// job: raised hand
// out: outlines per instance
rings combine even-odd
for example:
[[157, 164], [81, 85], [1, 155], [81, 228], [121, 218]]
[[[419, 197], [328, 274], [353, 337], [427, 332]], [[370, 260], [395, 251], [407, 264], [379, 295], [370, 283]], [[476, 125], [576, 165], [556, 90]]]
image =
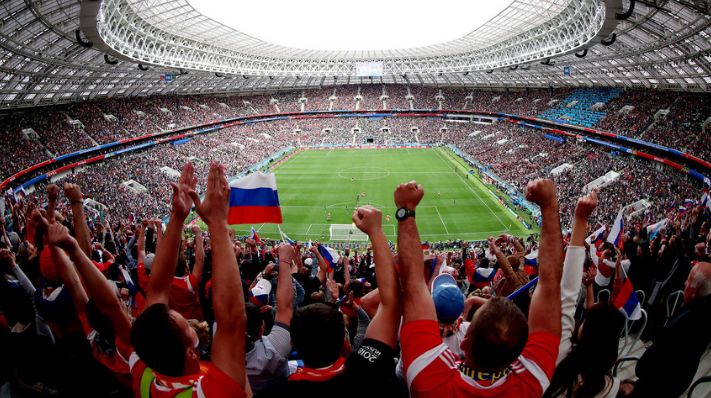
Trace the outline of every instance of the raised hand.
[[59, 187], [55, 184], [51, 184], [47, 186], [47, 190], [48, 200], [51, 201], [56, 201], [58, 197]]
[[593, 189], [590, 193], [578, 199], [578, 201], [575, 210], [575, 217], [582, 220], [587, 220], [597, 206], [598, 204], [598, 189]]
[[197, 237], [197, 236], [201, 236], [202, 232], [200, 228], [196, 223], [195, 225], [191, 226], [190, 231], [191, 233]]
[[359, 208], [355, 210], [352, 216], [352, 219], [357, 228], [368, 235], [371, 235], [380, 231], [382, 231], [382, 214], [380, 210], [374, 207], [368, 205]]
[[542, 208], [549, 208], [557, 204], [556, 191], [554, 182], [549, 179], [537, 179], [528, 183], [525, 195], [526, 199], [537, 204]]
[[193, 197], [188, 192], [194, 192], [198, 178], [194, 175], [194, 169], [192, 164], [189, 162], [184, 165], [179, 179], [177, 183], [173, 182], [170, 184], [173, 192], [171, 201], [172, 207], [172, 215], [173, 215], [179, 218], [185, 219], [189, 213], [193, 203]]
[[424, 191], [421, 185], [415, 181], [411, 181], [404, 184], [400, 184], [396, 189], [394, 193], [394, 203], [399, 208], [403, 207], [412, 210], [414, 210], [424, 196]]
[[48, 226], [48, 238], [49, 242], [53, 245], [61, 248], [67, 250], [72, 247], [72, 245], [76, 243], [75, 239], [69, 234], [69, 230], [61, 224], [57, 223], [53, 223]]
[[76, 202], [81, 201], [83, 197], [80, 186], [76, 184], [70, 183], [65, 183], [63, 189], [64, 187], [64, 194], [72, 203]]
[[226, 179], [224, 166], [218, 163], [211, 163], [209, 172], [206, 195], [203, 202], [192, 188], [189, 192], [191, 197], [195, 204], [198, 214], [208, 226], [212, 226], [227, 225], [227, 218], [229, 206], [229, 186]]
[[295, 255], [293, 246], [283, 243], [279, 245], [278, 250], [278, 257], [280, 262], [286, 262], [290, 264], [294, 256]]

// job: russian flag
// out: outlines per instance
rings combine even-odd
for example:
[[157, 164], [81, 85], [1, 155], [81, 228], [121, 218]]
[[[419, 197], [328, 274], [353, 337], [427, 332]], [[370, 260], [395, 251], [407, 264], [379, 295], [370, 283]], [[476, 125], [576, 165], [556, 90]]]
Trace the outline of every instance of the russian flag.
[[496, 274], [497, 269], [492, 267], [488, 268], [482, 267], [477, 267], [472, 278], [472, 283], [479, 288], [480, 284], [488, 284], [493, 281]]
[[711, 198], [710, 196], [707, 188], [704, 188], [702, 197], [699, 203], [700, 208], [701, 207], [707, 207], [710, 211], [711, 209]]
[[688, 198], [683, 200], [683, 206], [687, 207], [691, 207], [695, 205], [697, 203], [692, 199], [688, 199]]
[[612, 243], [615, 247], [622, 248], [622, 238], [624, 231], [624, 225], [623, 214], [624, 208], [621, 208], [618, 214], [607, 238], [607, 242]]
[[648, 226], [647, 231], [649, 235], [649, 239], [651, 240], [655, 238], [657, 234], [667, 226], [668, 221], [669, 220], [665, 219], [664, 220]]
[[229, 211], [228, 216], [228, 224], [282, 223], [282, 216], [277, 191], [276, 182], [274, 174], [269, 173], [256, 172], [230, 183]]
[[596, 248], [600, 246], [604, 241], [605, 227], [605, 225], [600, 225], [602, 226], [595, 231], [586, 239], [587, 243], [596, 247]]
[[283, 243], [294, 244], [295, 242], [295, 241], [289, 238], [281, 229], [279, 225], [277, 226]]
[[259, 237], [257, 232], [254, 228], [253, 225], [250, 230], [250, 234], [249, 238], [254, 240], [256, 243], [260, 243], [260, 237]]
[[622, 311], [629, 320], [637, 320], [641, 318], [641, 306], [638, 299], [631, 282], [629, 278], [626, 278], [622, 286], [619, 291], [613, 292], [613, 296], [612, 303], [621, 311]]
[[323, 245], [318, 246], [318, 250], [321, 255], [328, 264], [333, 270], [340, 259], [340, 256], [336, 250], [329, 247]]
[[537, 262], [538, 254], [538, 250], [530, 252], [532, 253], [524, 256], [524, 271], [529, 275], [538, 275], [538, 260]]

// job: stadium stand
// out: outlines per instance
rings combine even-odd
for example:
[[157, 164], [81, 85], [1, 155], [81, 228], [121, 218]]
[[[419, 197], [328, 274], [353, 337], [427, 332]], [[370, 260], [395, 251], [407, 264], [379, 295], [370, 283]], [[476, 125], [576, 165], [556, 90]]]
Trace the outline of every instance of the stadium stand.
[[[711, 117], [710, 7], [703, 1], [512, 0], [456, 40], [418, 47], [381, 50], [301, 49], [270, 43], [219, 22], [196, 8], [194, 0], [6, 1], [0, 5], [0, 345], [0, 397], [398, 397], [667, 398], [711, 396]], [[383, 41], [388, 33], [349, 8], [335, 4], [327, 19], [310, 21], [289, 15], [298, 25], [283, 34], [304, 39], [304, 26], [318, 24], [322, 42], [343, 26], [356, 38], [375, 31]], [[429, 30], [437, 28], [436, 8], [449, 9], [444, 4], [426, 9]], [[383, 14], [377, 22], [394, 31], [398, 15]], [[264, 26], [281, 29], [271, 19], [268, 11]]]

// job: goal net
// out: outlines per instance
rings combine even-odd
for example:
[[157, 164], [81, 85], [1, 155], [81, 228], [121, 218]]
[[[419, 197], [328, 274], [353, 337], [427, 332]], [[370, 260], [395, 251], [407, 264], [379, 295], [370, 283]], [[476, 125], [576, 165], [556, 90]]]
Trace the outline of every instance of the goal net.
[[364, 242], [368, 241], [368, 236], [359, 230], [355, 225], [351, 224], [331, 224], [329, 229], [330, 231], [330, 237], [331, 241], [352, 242]]

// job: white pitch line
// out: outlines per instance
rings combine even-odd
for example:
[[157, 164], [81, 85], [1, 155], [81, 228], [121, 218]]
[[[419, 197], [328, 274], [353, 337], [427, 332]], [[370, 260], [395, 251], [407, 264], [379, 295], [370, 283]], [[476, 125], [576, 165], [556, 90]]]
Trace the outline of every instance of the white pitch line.
[[[487, 208], [496, 218], [499, 222], [504, 228], [508, 228], [507, 227], [504, 223], [499, 217], [489, 206], [471, 186], [469, 182], [463, 179], [459, 174], [455, 172], [456, 175], [461, 179], [465, 186], [467, 186], [471, 192], [475, 194], [475, 195]], [[441, 159], [446, 162], [446, 159], [441, 158], [444, 156], [439, 152], [441, 151], [438, 150], [436, 151], [440, 158]]]
[[445, 229], [445, 231], [448, 235], [449, 233], [449, 232], [445, 223], [439, 211], [437, 206], [434, 206], [435, 209], [439, 217], [441, 222]]
[[309, 224], [309, 226], [305, 234], [307, 237], [309, 234], [309, 232], [313, 224]]

